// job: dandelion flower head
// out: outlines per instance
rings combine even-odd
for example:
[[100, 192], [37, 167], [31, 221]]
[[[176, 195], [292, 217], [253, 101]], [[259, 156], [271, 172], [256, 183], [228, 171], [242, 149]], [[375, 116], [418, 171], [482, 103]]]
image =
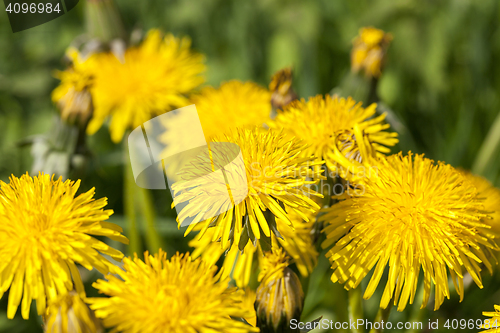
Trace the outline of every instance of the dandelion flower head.
[[106, 280], [99, 280], [93, 285], [97, 290], [111, 298], [90, 298], [88, 302], [98, 318], [102, 318], [105, 327], [114, 327], [115, 332], [134, 333], [152, 333], [163, 332], [182, 333], [189, 332], [210, 333], [214, 332], [229, 333], [238, 333], [257, 332], [259, 330], [231, 317], [247, 318], [253, 316], [243, 307], [244, 292], [235, 288], [228, 288], [228, 279], [220, 279], [220, 274], [216, 274], [217, 267], [204, 262], [199, 258], [194, 260], [187, 254], [177, 254], [167, 261], [166, 253], [160, 250], [155, 256], [145, 253], [145, 261], [135, 258], [124, 258], [124, 271], [118, 273], [119, 276], [109, 275]]
[[127, 243], [127, 239], [121, 235], [121, 228], [108, 222], [103, 222], [112, 214], [112, 210], [102, 210], [107, 203], [107, 198], [94, 199], [94, 188], [77, 196], [76, 193], [80, 186], [80, 181], [62, 180], [42, 174], [31, 178], [27, 173], [19, 178], [12, 176], [9, 184], [0, 181], [0, 271], [0, 296], [10, 288], [7, 313], [8, 318], [13, 318], [22, 299], [21, 312], [23, 318], [28, 319], [32, 300], [36, 300], [39, 315], [44, 315], [47, 302], [53, 301], [60, 295], [64, 295], [75, 288], [80, 294], [85, 292], [76, 263], [90, 270], [95, 268], [105, 275], [116, 267], [102, 255], [108, 255], [117, 260], [123, 257], [121, 253], [92, 236], [105, 236], [111, 239]]
[[475, 175], [469, 172], [463, 172], [464, 177], [473, 183], [473, 185], [477, 188], [478, 194], [481, 200], [488, 215], [488, 217], [483, 219], [483, 222], [491, 227], [489, 231], [493, 232], [496, 238], [500, 237], [500, 190], [494, 186], [485, 178], [481, 176]]
[[111, 137], [114, 142], [119, 142], [127, 129], [135, 128], [154, 117], [168, 111], [188, 104], [187, 94], [204, 82], [202, 74], [205, 70], [204, 57], [200, 54], [193, 52], [190, 47], [190, 40], [186, 38], [179, 39], [170, 34], [163, 37], [159, 30], [150, 30], [141, 45], [127, 48], [121, 60], [111, 53], [102, 53], [91, 55], [90, 60], [98, 64], [90, 90], [94, 107], [94, 113], [87, 129], [88, 134], [93, 134], [99, 129], [107, 118], [111, 116], [110, 129]]
[[324, 96], [318, 95], [306, 101], [303, 99], [294, 101], [285, 107], [283, 111], [279, 111], [275, 119], [269, 123], [270, 128], [281, 129], [290, 137], [294, 137], [301, 140], [309, 146], [303, 152], [304, 156], [314, 155], [319, 159], [324, 159], [330, 171], [336, 171], [339, 165], [339, 156], [351, 160], [360, 160], [361, 156], [357, 145], [360, 140], [366, 141], [369, 151], [373, 151], [375, 155], [382, 155], [390, 152], [389, 146], [393, 146], [398, 142], [396, 133], [386, 132], [390, 125], [383, 122], [385, 114], [372, 118], [376, 111], [376, 104], [363, 108], [360, 103], [356, 103], [352, 98], [342, 98], [328, 95]]
[[220, 88], [207, 87], [203, 88], [199, 94], [195, 94], [191, 97], [191, 101], [196, 107], [205, 136], [208, 142], [218, 135], [224, 134], [231, 130], [238, 128], [261, 126], [269, 116], [271, 109], [271, 92], [253, 82], [242, 82], [237, 80], [233, 80], [221, 84]]
[[[279, 235], [274, 218], [281, 218], [289, 228], [293, 228], [293, 224], [286, 212], [293, 211], [304, 219], [308, 219], [306, 213], [318, 211], [319, 205], [310, 198], [322, 195], [309, 188], [322, 178], [319, 166], [323, 163], [311, 156], [302, 158], [302, 153], [305, 147], [301, 142], [289, 139], [280, 131], [265, 131], [256, 128], [252, 129], [239, 129], [227, 135], [221, 136], [220, 141], [235, 144], [239, 149], [243, 163], [235, 168], [225, 170], [224, 177], [215, 178], [205, 177], [197, 183], [181, 181], [173, 184], [174, 196], [173, 205], [186, 204], [177, 216], [180, 224], [186, 219], [195, 218], [186, 231], [187, 235], [199, 222], [203, 225], [200, 238], [210, 226], [215, 228], [212, 241], [220, 240], [221, 248], [226, 249], [234, 244], [242, 250], [250, 239], [253, 242], [262, 238], [270, 238], [272, 233]], [[213, 175], [211, 160], [215, 160], [217, 155], [221, 153], [212, 149], [210, 156], [200, 156], [182, 171], [184, 179], [196, 179], [201, 175]], [[201, 212], [219, 212], [206, 220]], [[220, 199], [228, 190], [228, 186], [231, 190], [231, 198]]]
[[324, 247], [332, 247], [328, 253], [333, 269], [332, 281], [343, 283], [346, 289], [356, 288], [367, 274], [374, 268], [373, 274], [364, 294], [365, 299], [370, 298], [379, 284], [385, 267], [389, 265], [389, 273], [381, 301], [381, 307], [386, 308], [392, 299], [400, 312], [414, 301], [420, 271], [423, 270], [424, 289], [422, 307], [428, 303], [432, 284], [434, 284], [435, 309], [439, 308], [445, 297], [449, 299], [448, 272], [461, 299], [464, 295], [463, 276], [467, 271], [477, 285], [482, 288], [480, 262], [491, 271], [492, 267], [482, 249], [498, 247], [484, 231], [488, 226], [481, 220], [486, 217], [475, 187], [450, 165], [437, 163], [420, 155], [404, 155], [400, 154], [378, 159], [377, 174], [365, 180], [363, 193], [351, 197], [332, 206], [320, 219], [326, 222]]

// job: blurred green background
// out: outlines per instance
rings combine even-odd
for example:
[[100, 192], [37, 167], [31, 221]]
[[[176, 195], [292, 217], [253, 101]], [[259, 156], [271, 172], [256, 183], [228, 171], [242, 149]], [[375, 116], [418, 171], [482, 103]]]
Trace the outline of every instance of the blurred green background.
[[[500, 182], [500, 159], [495, 137], [500, 135], [500, 129], [489, 132], [500, 110], [500, 4], [498, 0], [460, 0], [442, 1], [420, 0], [312, 1], [286, 0], [151, 0], [145, 1], [117, 0], [127, 30], [156, 28], [191, 37], [194, 49], [207, 55], [207, 84], [218, 86], [222, 81], [233, 79], [253, 80], [267, 87], [272, 73], [285, 66], [294, 66], [294, 87], [300, 96], [304, 97], [336, 91], [357, 94], [352, 89], [353, 83], [363, 85], [364, 78], [350, 75], [350, 51], [353, 39], [362, 26], [373, 26], [392, 33], [393, 40], [388, 51], [386, 67], [378, 85], [378, 95], [385, 109], [390, 111], [390, 121], [400, 133], [400, 145], [393, 150], [413, 151], [467, 169], [474, 167], [498, 186]], [[66, 15], [40, 26], [13, 34], [2, 4], [0, 16], [0, 180], [8, 181], [9, 174], [19, 175], [31, 170], [33, 161], [26, 138], [38, 138], [52, 128], [57, 111], [49, 96], [59, 82], [53, 77], [53, 70], [65, 68], [62, 58], [68, 45], [86, 31], [84, 19], [84, 0], [79, 5]], [[93, 160], [83, 177], [83, 189], [96, 187], [96, 197], [109, 197], [109, 207], [115, 210], [114, 222], [125, 225], [123, 215], [123, 148], [111, 143], [107, 130], [103, 129], [88, 139]], [[428, 319], [439, 320], [441, 330], [446, 319], [483, 319], [481, 311], [492, 311], [494, 303], [500, 304], [500, 273], [492, 277], [485, 273], [483, 291], [473, 284], [467, 289], [464, 302], [460, 303], [455, 293], [436, 313], [431, 306], [419, 312], [418, 300], [402, 313], [392, 312], [390, 318], [393, 322], [415, 318], [427, 325]], [[308, 320], [322, 316], [339, 322], [346, 319], [346, 294], [342, 287], [331, 283], [327, 260], [321, 255], [319, 264], [309, 281], [309, 289], [303, 319]], [[172, 219], [168, 194], [154, 192], [154, 203], [158, 217], [157, 224], [164, 245], [169, 253], [188, 250], [186, 243]], [[41, 332], [41, 321], [33, 312], [29, 322], [18, 319], [7, 321], [5, 313], [7, 296], [0, 303], [0, 332]], [[373, 320], [380, 297], [378, 293], [366, 303], [365, 314]], [[481, 148], [489, 156], [484, 163], [477, 162]], [[98, 274], [89, 273], [86, 280], [92, 281]]]

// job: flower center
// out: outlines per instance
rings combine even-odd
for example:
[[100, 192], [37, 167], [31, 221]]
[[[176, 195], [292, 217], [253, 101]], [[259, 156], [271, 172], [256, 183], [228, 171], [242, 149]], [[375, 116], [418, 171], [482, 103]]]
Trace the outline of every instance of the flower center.
[[28, 229], [28, 234], [35, 236], [48, 230], [51, 228], [51, 221], [52, 219], [45, 213], [41, 212], [39, 213], [33, 213], [29, 219], [28, 225], [29, 231]]

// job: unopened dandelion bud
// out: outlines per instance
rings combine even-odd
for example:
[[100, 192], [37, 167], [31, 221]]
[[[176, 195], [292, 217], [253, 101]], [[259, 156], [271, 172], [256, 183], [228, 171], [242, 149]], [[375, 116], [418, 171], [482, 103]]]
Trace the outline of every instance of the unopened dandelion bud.
[[52, 92], [52, 99], [59, 109], [62, 120], [71, 125], [77, 125], [80, 127], [85, 128], [93, 113], [93, 105], [91, 93], [89, 91], [93, 81], [93, 75], [91, 70], [91, 66], [85, 66], [83, 56], [74, 48], [69, 48], [65, 56], [71, 61], [70, 65], [66, 70], [54, 73], [56, 77], [61, 80], [61, 84]]
[[292, 86], [293, 80], [293, 74], [292, 69], [289, 67], [280, 70], [273, 75], [271, 83], [269, 84], [269, 88], [272, 93], [271, 100], [272, 105], [274, 109], [280, 109], [284, 106], [297, 99], [298, 97], [294, 90]]
[[44, 333], [103, 333], [101, 324], [96, 318], [92, 310], [86, 305], [81, 297], [74, 291], [69, 293], [60, 297], [56, 300], [50, 303], [49, 303], [46, 315], [44, 317]]
[[382, 69], [385, 59], [386, 52], [392, 38], [392, 35], [381, 30], [371, 27], [360, 28], [359, 34], [355, 39], [353, 43], [353, 48], [351, 52], [351, 69], [354, 73], [363, 70], [366, 76], [378, 78], [381, 74]]
[[260, 284], [257, 291], [255, 307], [257, 312], [257, 325], [262, 332], [276, 333], [281, 332], [296, 332], [290, 328], [290, 322], [293, 318], [299, 320], [303, 309], [304, 295], [300, 281], [298, 277], [288, 266], [288, 259], [283, 251], [280, 249], [272, 253], [270, 251], [262, 261], [261, 266], [261, 272], [259, 276]]

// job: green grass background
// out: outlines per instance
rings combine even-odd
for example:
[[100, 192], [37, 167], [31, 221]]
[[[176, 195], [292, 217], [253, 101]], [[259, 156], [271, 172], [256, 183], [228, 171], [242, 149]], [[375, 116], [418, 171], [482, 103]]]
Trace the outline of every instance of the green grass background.
[[[363, 85], [363, 78], [351, 76], [349, 55], [352, 41], [361, 26], [374, 26], [392, 33], [394, 38], [389, 49], [386, 67], [378, 86], [379, 99], [391, 112], [393, 121], [399, 128], [401, 142], [393, 151], [425, 153], [428, 157], [468, 169], [472, 168], [480, 149], [500, 109], [500, 3], [496, 0], [452, 0], [444, 1], [418, 0], [312, 1], [284, 0], [149, 0], [145, 1], [117, 0], [127, 30], [156, 28], [191, 37], [196, 50], [207, 55], [207, 84], [216, 85], [229, 79], [253, 80], [267, 87], [271, 74], [282, 67], [293, 65], [295, 72], [294, 86], [301, 98], [336, 91], [365, 96], [352, 86]], [[32, 161], [29, 147], [21, 146], [22, 140], [48, 132], [57, 113], [49, 95], [59, 82], [52, 75], [54, 69], [64, 69], [62, 57], [67, 46], [85, 30], [82, 0], [79, 5], [66, 15], [46, 24], [15, 34], [11, 31], [4, 6], [0, 4], [0, 179], [7, 181], [10, 174], [18, 176], [31, 169]], [[96, 187], [98, 197], [109, 197], [109, 207], [115, 210], [114, 221], [126, 226], [123, 216], [123, 200], [122, 147], [111, 144], [107, 130], [103, 129], [89, 139], [89, 145], [94, 154], [94, 162], [83, 178], [83, 188]], [[482, 310], [492, 311], [494, 303], [500, 304], [500, 271], [493, 276], [484, 273], [484, 290], [472, 284], [466, 290], [465, 300], [460, 304], [454, 291], [439, 311], [432, 311], [432, 304], [420, 312], [418, 304], [409, 307], [402, 313], [392, 312], [390, 321], [404, 321], [415, 318], [424, 322], [439, 319], [441, 330], [446, 319], [480, 319]], [[346, 317], [346, 294], [341, 285], [330, 283], [328, 262], [322, 254], [318, 267], [310, 278], [303, 319], [308, 320], [321, 316], [342, 322]], [[167, 194], [154, 192], [154, 201], [159, 231], [164, 245], [169, 253], [188, 250], [185, 240], [174, 224]], [[34, 312], [29, 322], [17, 317], [12, 322], [6, 319], [6, 295], [0, 302], [0, 332], [41, 332], [41, 323]], [[482, 173], [499, 187], [500, 183], [500, 160], [498, 146], [489, 164]], [[380, 296], [380, 291], [364, 304], [366, 319], [374, 318]], [[98, 276], [91, 272], [87, 277], [88, 284]]]

